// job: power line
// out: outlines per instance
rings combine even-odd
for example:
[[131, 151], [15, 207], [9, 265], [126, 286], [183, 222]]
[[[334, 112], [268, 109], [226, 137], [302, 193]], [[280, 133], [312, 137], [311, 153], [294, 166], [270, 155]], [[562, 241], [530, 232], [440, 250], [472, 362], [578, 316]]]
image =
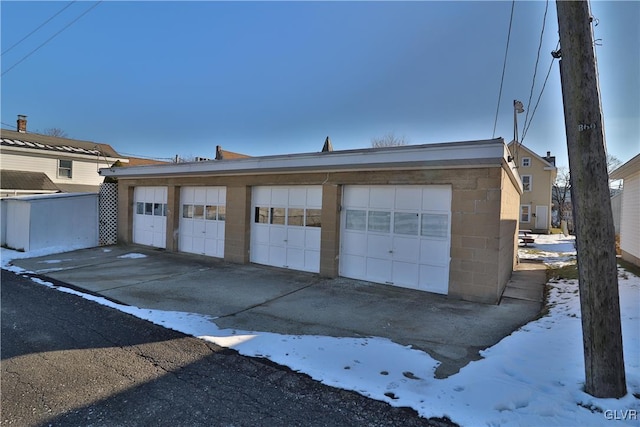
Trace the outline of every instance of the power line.
[[515, 0], [513, 0], [512, 3], [508, 33], [507, 41], [506, 46], [503, 66], [500, 86], [497, 105], [496, 114], [495, 118], [494, 123], [492, 138], [494, 138], [497, 124], [498, 117], [501, 98], [506, 67], [508, 50], [510, 41], [510, 37], [512, 26], [515, 3]]
[[[526, 110], [526, 114], [523, 127], [523, 133], [527, 127], [528, 129], [528, 123], [529, 111], [533, 94], [539, 61], [541, 49], [543, 41], [543, 37], [546, 24], [546, 20], [548, 9], [549, 2], [550, 1], [546, 0], [545, 5], [545, 10], [543, 18], [542, 28], [539, 43], [534, 70], [531, 88]], [[522, 141], [524, 136], [524, 132], [520, 140]]]
[[54, 38], [72, 25], [89, 12], [99, 5], [104, 0], [100, 0], [64, 27], [60, 30], [54, 34], [44, 42], [30, 52], [13, 65], [4, 71], [0, 76], [3, 76], [18, 65], [25, 60], [30, 56], [48, 43]]
[[[531, 119], [529, 121], [523, 128], [523, 133], [521, 139], [521, 143], [525, 138], [534, 116], [540, 101], [550, 74], [553, 65], [556, 58], [553, 56], [541, 90], [535, 105], [531, 115]], [[555, 50], [557, 50], [560, 45], [559, 40]]]
[[154, 160], [173, 160], [173, 158], [158, 157], [154, 157], [139, 155], [130, 153], [120, 152], [118, 153], [126, 156], [139, 158], [143, 159]]
[[74, 3], [77, 1], [73, 0], [52, 16], [32, 31], [17, 42], [7, 49], [0, 54], [3, 55], [11, 50], [23, 41], [29, 37], [49, 22], [65, 10]]

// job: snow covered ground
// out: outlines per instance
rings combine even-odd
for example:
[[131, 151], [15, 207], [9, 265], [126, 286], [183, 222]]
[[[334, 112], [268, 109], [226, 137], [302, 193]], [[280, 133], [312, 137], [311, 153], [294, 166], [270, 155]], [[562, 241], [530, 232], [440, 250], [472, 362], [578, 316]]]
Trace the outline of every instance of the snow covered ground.
[[[583, 392], [584, 370], [578, 285], [576, 280], [552, 280], [549, 284], [548, 314], [524, 326], [494, 346], [482, 352], [483, 359], [470, 363], [457, 374], [445, 379], [435, 379], [433, 375], [438, 363], [426, 353], [376, 337], [360, 339], [319, 336], [291, 336], [255, 331], [224, 330], [217, 327], [214, 318], [194, 313], [159, 311], [119, 305], [104, 299], [84, 294], [65, 288], [56, 289], [83, 297], [175, 330], [235, 349], [244, 355], [268, 358], [331, 386], [352, 390], [375, 399], [387, 401], [392, 405], [412, 407], [424, 417], [447, 417], [463, 426], [572, 426], [639, 425], [640, 395], [640, 278], [620, 268], [619, 279], [622, 325], [628, 394], [620, 399], [597, 399]], [[537, 237], [534, 247], [519, 250], [521, 258], [540, 259], [551, 265], [564, 266], [575, 262], [574, 238], [552, 235]], [[46, 255], [46, 253], [21, 253], [2, 249], [2, 268], [21, 273], [28, 273], [10, 264], [11, 259]], [[57, 248], [47, 253], [64, 252], [71, 248]], [[38, 279], [31, 279], [46, 286], [54, 286]], [[134, 259], [140, 255], [134, 253], [129, 256]]]

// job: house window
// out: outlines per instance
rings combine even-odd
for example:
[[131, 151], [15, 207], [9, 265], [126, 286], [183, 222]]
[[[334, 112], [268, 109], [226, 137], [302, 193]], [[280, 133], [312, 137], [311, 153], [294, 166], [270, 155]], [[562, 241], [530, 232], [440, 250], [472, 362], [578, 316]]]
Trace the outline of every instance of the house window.
[[527, 157], [523, 157], [522, 160], [522, 166], [525, 167], [529, 167], [531, 164], [531, 158]]
[[531, 191], [532, 185], [532, 176], [530, 175], [523, 175], [522, 178], [523, 190], [526, 191]]
[[526, 223], [530, 222], [530, 216], [531, 206], [529, 205], [521, 205], [520, 213], [520, 222]]
[[72, 161], [70, 160], [65, 160], [59, 159], [58, 162], [58, 177], [61, 178], [72, 178]]

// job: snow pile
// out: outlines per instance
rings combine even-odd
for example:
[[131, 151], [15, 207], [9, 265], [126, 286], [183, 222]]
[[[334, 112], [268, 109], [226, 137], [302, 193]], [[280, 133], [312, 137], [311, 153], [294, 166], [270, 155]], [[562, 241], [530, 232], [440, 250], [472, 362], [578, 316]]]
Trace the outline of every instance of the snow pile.
[[[619, 280], [626, 375], [629, 394], [621, 399], [597, 399], [583, 392], [584, 368], [578, 288], [576, 280], [552, 281], [548, 304], [548, 315], [526, 325], [494, 346], [482, 352], [483, 359], [470, 363], [457, 374], [445, 379], [435, 379], [433, 374], [438, 363], [427, 354], [382, 338], [339, 338], [320, 336], [292, 336], [261, 332], [218, 329], [212, 317], [191, 313], [160, 311], [120, 305], [106, 300], [63, 288], [58, 290], [72, 293], [167, 327], [234, 349], [245, 355], [267, 358], [329, 385], [355, 391], [373, 398], [386, 401], [395, 406], [410, 406], [426, 417], [448, 417], [460, 425], [517, 426], [561, 426], [574, 425], [589, 426], [606, 425], [610, 419], [618, 420], [617, 425], [637, 425], [640, 400], [633, 395], [640, 395], [640, 278], [621, 269]], [[539, 236], [536, 240], [536, 257], [550, 263], [567, 263], [576, 258], [572, 239], [559, 236]], [[7, 268], [7, 261], [13, 254], [2, 251], [3, 268]]]
[[140, 253], [129, 253], [127, 254], [121, 255], [116, 258], [127, 259], [136, 259], [145, 258], [148, 256]]
[[520, 247], [518, 251], [520, 260], [529, 260], [542, 261], [551, 266], [557, 267], [561, 267], [575, 263], [576, 257], [575, 236], [557, 235], [534, 235], [535, 242], [528, 247]]

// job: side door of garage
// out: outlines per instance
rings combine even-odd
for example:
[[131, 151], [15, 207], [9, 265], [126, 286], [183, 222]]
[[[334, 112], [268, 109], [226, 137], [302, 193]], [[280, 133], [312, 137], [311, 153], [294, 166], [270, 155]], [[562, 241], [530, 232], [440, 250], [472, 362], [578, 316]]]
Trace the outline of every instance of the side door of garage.
[[344, 186], [341, 225], [340, 275], [347, 277], [444, 294], [448, 293], [450, 249], [451, 186], [423, 186], [399, 185], [395, 186]]
[[180, 193], [181, 203], [180, 201], [179, 251], [224, 258], [225, 221], [226, 217], [226, 187], [182, 187]]
[[134, 188], [133, 240], [134, 243], [162, 248], [166, 248], [167, 192], [167, 187], [155, 186], [141, 187]]
[[322, 186], [263, 186], [252, 188], [252, 202], [251, 243], [250, 258], [251, 262], [303, 271], [319, 272], [320, 266], [320, 246]]

